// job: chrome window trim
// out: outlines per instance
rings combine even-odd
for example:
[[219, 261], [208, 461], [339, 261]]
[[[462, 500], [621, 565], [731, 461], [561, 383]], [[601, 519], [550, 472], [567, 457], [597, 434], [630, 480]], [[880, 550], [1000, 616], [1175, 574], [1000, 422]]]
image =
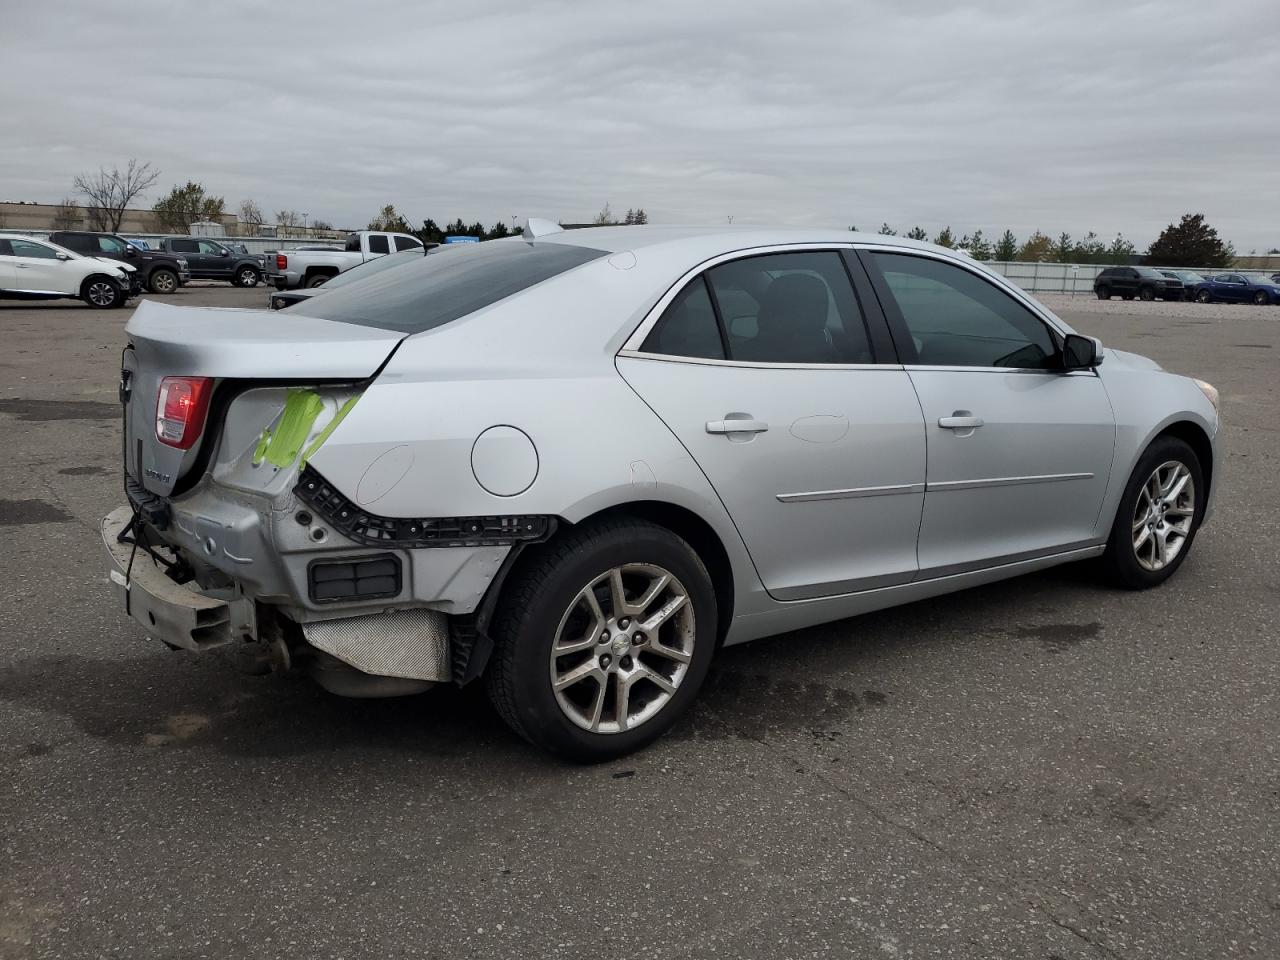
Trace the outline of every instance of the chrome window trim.
[[[651, 358], [678, 359], [664, 354], [641, 354], [641, 345], [666, 309], [688, 282], [705, 271], [728, 261], [775, 253], [818, 251], [836, 252], [853, 249], [854, 243], [828, 242], [801, 243], [773, 244], [744, 248], [716, 255], [701, 262], [685, 272], [675, 281], [648, 312], [625, 342], [618, 354], [641, 355]], [[882, 364], [864, 365], [816, 364], [807, 366], [825, 367], [882, 366]], [[771, 367], [783, 365], [764, 363], [759, 365]]]
[[1095, 474], [1091, 472], [1085, 473], [1069, 473], [974, 479], [970, 480], [942, 481], [932, 481], [926, 483], [926, 492], [942, 492], [952, 490], [966, 490], [1030, 484], [1058, 482], [1095, 478]]
[[908, 372], [996, 373], [1023, 375], [1039, 375], [1055, 377], [1074, 376], [1098, 377], [1096, 369], [1061, 370], [1046, 368], [984, 367], [975, 366], [906, 364], [901, 367]]
[[806, 502], [841, 499], [925, 493], [926, 483], [899, 484], [783, 494], [777, 494], [776, 499], [782, 503]]
[[903, 371], [904, 367], [899, 364], [831, 364], [809, 363], [775, 363], [763, 361], [742, 361], [713, 358], [688, 357], [645, 352], [638, 350], [624, 349], [618, 352], [617, 357], [621, 358], [665, 362], [745, 368], [762, 369], [837, 370], [886, 371], [890, 370]]

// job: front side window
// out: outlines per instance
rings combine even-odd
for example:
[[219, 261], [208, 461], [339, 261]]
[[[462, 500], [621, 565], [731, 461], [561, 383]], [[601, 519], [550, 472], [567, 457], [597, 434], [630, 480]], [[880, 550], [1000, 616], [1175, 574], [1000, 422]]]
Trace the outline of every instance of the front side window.
[[110, 254], [119, 254], [125, 252], [126, 246], [122, 241], [114, 237], [106, 236], [100, 236], [96, 238], [99, 251]]
[[11, 244], [14, 256], [19, 257], [46, 259], [56, 259], [57, 255], [55, 250], [47, 246], [27, 240], [11, 239]]
[[666, 309], [656, 325], [646, 338], [641, 348], [644, 352], [675, 356], [709, 359], [726, 359], [718, 323], [704, 276], [700, 275], [689, 282]]
[[872, 253], [872, 258], [879, 268], [915, 346], [919, 365], [1047, 369], [1059, 367], [1058, 346], [1049, 328], [1025, 306], [987, 280], [966, 269], [929, 258], [889, 253]]
[[388, 237], [384, 235], [375, 235], [368, 238], [369, 253], [385, 254], [389, 253]]
[[199, 253], [205, 254], [220, 255], [224, 252], [224, 248], [213, 242], [205, 240], [198, 241]]

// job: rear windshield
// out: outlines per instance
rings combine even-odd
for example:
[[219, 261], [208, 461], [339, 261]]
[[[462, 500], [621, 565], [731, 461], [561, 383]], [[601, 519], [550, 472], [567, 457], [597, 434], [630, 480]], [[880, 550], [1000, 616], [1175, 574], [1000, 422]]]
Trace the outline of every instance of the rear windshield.
[[477, 311], [536, 284], [605, 255], [605, 251], [567, 244], [514, 241], [490, 241], [434, 251], [424, 257], [418, 254], [414, 263], [366, 277], [292, 307], [289, 313], [413, 334], [432, 329]]

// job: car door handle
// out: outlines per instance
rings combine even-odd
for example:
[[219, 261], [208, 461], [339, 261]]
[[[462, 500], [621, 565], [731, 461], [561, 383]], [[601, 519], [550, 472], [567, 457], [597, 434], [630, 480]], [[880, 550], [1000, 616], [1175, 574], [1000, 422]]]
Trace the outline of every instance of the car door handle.
[[955, 415], [938, 418], [938, 426], [945, 429], [975, 429], [984, 425], [984, 420], [979, 417], [967, 414], [957, 411]]
[[761, 421], [750, 419], [727, 419], [708, 421], [705, 425], [706, 432], [710, 434], [759, 433], [765, 432], [769, 429], [768, 424]]
[[15, 263], [15, 267], [19, 269], [28, 269], [29, 265], [21, 263]]

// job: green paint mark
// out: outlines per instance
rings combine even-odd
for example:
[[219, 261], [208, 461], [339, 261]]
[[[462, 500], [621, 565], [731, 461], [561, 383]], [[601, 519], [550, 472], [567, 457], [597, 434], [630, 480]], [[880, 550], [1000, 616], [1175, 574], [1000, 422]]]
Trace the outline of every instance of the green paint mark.
[[302, 457], [302, 464], [305, 465], [332, 433], [354, 406], [360, 395], [356, 395], [349, 398], [339, 409], [333, 418], [323, 429], [307, 449]]
[[286, 400], [283, 412], [275, 430], [264, 430], [255, 449], [253, 462], [256, 466], [265, 460], [279, 468], [287, 468], [295, 462], [316, 420], [323, 409], [323, 401], [314, 391], [302, 389], [289, 389], [286, 394]]

